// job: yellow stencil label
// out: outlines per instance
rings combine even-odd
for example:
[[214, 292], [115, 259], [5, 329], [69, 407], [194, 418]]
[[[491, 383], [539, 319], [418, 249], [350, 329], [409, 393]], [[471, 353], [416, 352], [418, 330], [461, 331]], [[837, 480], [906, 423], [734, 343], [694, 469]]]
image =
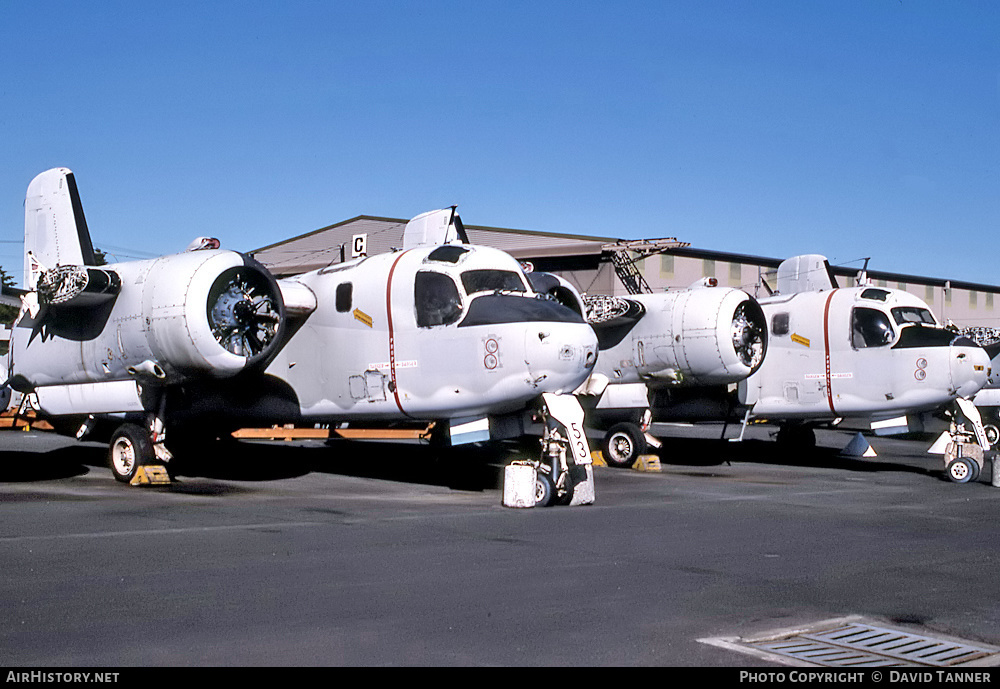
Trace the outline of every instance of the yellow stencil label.
[[790, 339], [794, 342], [802, 345], [808, 347], [810, 346], [810, 340], [797, 334], [792, 334]]
[[353, 314], [354, 318], [369, 327], [373, 327], [373, 321], [371, 317], [363, 312], [359, 309], [354, 309]]

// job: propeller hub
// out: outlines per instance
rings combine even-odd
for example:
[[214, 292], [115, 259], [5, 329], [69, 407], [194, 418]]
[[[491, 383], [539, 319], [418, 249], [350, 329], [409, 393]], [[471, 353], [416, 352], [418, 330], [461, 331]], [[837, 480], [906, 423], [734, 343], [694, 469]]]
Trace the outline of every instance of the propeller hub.
[[241, 327], [245, 327], [251, 324], [254, 316], [254, 312], [252, 303], [245, 299], [234, 304], [232, 314], [236, 324]]
[[280, 296], [274, 292], [265, 276], [250, 266], [231, 270], [220, 276], [210, 294], [208, 306], [209, 321], [213, 335], [218, 343], [232, 354], [253, 358], [268, 350], [277, 337], [280, 323]]
[[749, 301], [745, 301], [737, 307], [732, 320], [732, 342], [737, 355], [742, 363], [753, 370], [757, 369], [762, 363], [766, 348], [766, 329], [764, 316], [759, 306]]

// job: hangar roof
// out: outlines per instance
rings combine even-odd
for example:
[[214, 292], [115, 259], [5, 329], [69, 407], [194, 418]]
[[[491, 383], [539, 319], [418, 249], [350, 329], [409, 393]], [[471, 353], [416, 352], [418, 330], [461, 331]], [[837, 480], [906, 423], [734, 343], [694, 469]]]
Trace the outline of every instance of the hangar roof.
[[[367, 254], [383, 253], [402, 247], [403, 230], [409, 220], [366, 215], [358, 216], [250, 252], [277, 277], [303, 273], [351, 258], [351, 242], [355, 235], [367, 234]], [[557, 233], [471, 225], [464, 226], [472, 243], [499, 248], [519, 259], [535, 259], [585, 257], [598, 258], [608, 245], [630, 243], [615, 237]], [[783, 259], [692, 248], [686, 243], [666, 239], [649, 241], [670, 242], [674, 245], [665, 252], [675, 255], [755, 265], [775, 269]], [[999, 286], [899, 273], [869, 270], [867, 275], [873, 279], [1000, 293]], [[843, 277], [852, 277], [859, 271], [833, 265], [834, 274]]]
[[[301, 273], [320, 268], [351, 257], [351, 240], [354, 235], [367, 234], [367, 252], [371, 254], [384, 253], [403, 246], [403, 230], [409, 220], [360, 215], [354, 218], [252, 251], [256, 259], [278, 276]], [[617, 242], [618, 238], [562, 234], [471, 225], [464, 225], [471, 243], [500, 248], [518, 259], [565, 256], [599, 255], [606, 244]]]

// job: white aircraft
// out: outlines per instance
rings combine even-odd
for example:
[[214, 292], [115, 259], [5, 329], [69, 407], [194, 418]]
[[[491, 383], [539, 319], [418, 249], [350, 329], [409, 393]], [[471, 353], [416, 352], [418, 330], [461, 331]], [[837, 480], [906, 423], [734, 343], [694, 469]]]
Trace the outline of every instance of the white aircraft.
[[[785, 260], [778, 268], [778, 293], [758, 300], [768, 329], [767, 352], [759, 366], [737, 385], [689, 388], [662, 385], [647, 391], [654, 420], [725, 420], [742, 417], [744, 426], [751, 418], [779, 423], [778, 439], [807, 446], [815, 443], [813, 426], [846, 418], [863, 418], [875, 421], [938, 409], [956, 400], [974, 395], [986, 383], [990, 357], [976, 344], [941, 326], [924, 301], [903, 291], [864, 285], [839, 289], [824, 256], [808, 255]], [[611, 460], [627, 466], [634, 462], [636, 453], [613, 456]], [[754, 317], [750, 331], [758, 339], [758, 322]], [[633, 390], [633, 398], [641, 399], [643, 390]], [[670, 332], [670, 322], [665, 320], [663, 331]], [[600, 362], [605, 363], [605, 353], [602, 349]]]
[[742, 290], [715, 286], [714, 280], [701, 282], [686, 289], [617, 297], [594, 295], [581, 297], [568, 282], [556, 276], [530, 274], [538, 290], [584, 313], [597, 335], [600, 351], [596, 368], [587, 383], [577, 391], [587, 409], [587, 425], [605, 430], [601, 446], [606, 460], [611, 466], [631, 466], [648, 445], [657, 441], [645, 432], [650, 422], [649, 395], [659, 390], [684, 390], [698, 392], [742, 381], [762, 366], [768, 344], [765, 316], [755, 299]]
[[[186, 252], [148, 260], [97, 266], [74, 177], [65, 167], [42, 173], [29, 184], [25, 205], [25, 288], [22, 311], [13, 327], [6, 383], [24, 396], [38, 413], [82, 436], [98, 424], [112, 424], [109, 463], [116, 479], [129, 483], [143, 465], [169, 462], [177, 448], [250, 424], [432, 421], [453, 445], [518, 434], [525, 410], [538, 409], [547, 421], [539, 477], [540, 502], [593, 498], [587, 441], [559, 418], [571, 392], [589, 376], [597, 357], [597, 337], [579, 314], [539, 296], [531, 287], [518, 263], [503, 251], [463, 243], [464, 230], [453, 208], [415, 217], [406, 228], [403, 251], [356, 259], [278, 282], [250, 256], [217, 248], [219, 242], [199, 237]], [[574, 484], [586, 481], [589, 489], [574, 491]]]

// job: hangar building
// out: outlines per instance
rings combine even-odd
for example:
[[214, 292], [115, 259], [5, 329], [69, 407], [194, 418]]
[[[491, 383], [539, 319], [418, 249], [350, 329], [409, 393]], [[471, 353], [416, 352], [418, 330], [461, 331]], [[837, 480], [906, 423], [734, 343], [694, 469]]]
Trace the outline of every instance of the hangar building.
[[[723, 286], [738, 287], [755, 296], [767, 296], [763, 282], [774, 288], [776, 268], [785, 257], [775, 258], [698, 249], [676, 239], [624, 240], [614, 237], [555, 233], [471, 225], [464, 226], [472, 243], [500, 248], [523, 262], [530, 262], [536, 269], [562, 275], [584, 293], [623, 295], [629, 293], [615, 269], [614, 254], [627, 254], [652, 291], [689, 286], [704, 277], [714, 278]], [[378, 254], [402, 247], [403, 230], [408, 220], [362, 215], [252, 251], [256, 258], [278, 277], [291, 276], [354, 258], [361, 253]], [[868, 276], [875, 285], [905, 290], [926, 301], [941, 321], [950, 320], [962, 327], [1000, 328], [1000, 287], [946, 279], [868, 270]], [[833, 267], [840, 284], [847, 286], [855, 279], [859, 268]]]

